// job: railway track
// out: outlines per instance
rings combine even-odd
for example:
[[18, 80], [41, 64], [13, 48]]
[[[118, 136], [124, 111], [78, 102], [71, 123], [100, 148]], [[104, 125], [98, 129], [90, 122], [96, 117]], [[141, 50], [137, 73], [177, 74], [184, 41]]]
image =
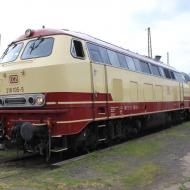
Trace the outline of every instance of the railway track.
[[[116, 146], [120, 144], [125, 143], [129, 140], [133, 140], [138, 138], [143, 137], [147, 135], [150, 135], [157, 132], [171, 128], [169, 127], [157, 127], [159, 128], [154, 128], [144, 131], [140, 134], [137, 135], [139, 136], [132, 137], [129, 139], [125, 141], [116, 142], [112, 145], [107, 147], [106, 146], [102, 147], [98, 147], [98, 149], [92, 152], [91, 152], [77, 156], [75, 155], [76, 156], [71, 156], [59, 161], [55, 162], [54, 161], [49, 163], [49, 165], [52, 169], [57, 168], [69, 163], [85, 159], [91, 156], [96, 152], [100, 152], [99, 153], [107, 151], [112, 149]], [[175, 126], [171, 126], [173, 127], [177, 126], [176, 124]]]
[[153, 133], [161, 131], [167, 128], [159, 127], [160, 128], [155, 128], [144, 131], [140, 134], [138, 136], [132, 137], [126, 141], [120, 141], [116, 142], [110, 146], [105, 145], [98, 147], [95, 151], [86, 153], [78, 154], [76, 155], [68, 153], [64, 154], [65, 155], [55, 154], [52, 160], [51, 160], [47, 163], [45, 163], [45, 159], [41, 156], [37, 154], [26, 154], [28, 155], [9, 157], [0, 159], [0, 165], [5, 164], [12, 163], [12, 164], [20, 162], [21, 165], [23, 161], [26, 163], [30, 161], [30, 163], [27, 163], [33, 165], [31, 162], [36, 162], [36, 160], [41, 160], [37, 163], [44, 166], [49, 167], [52, 169], [54, 169], [56, 168], [72, 162], [78, 161], [89, 157], [93, 155], [96, 152], [104, 152], [109, 150], [122, 143], [124, 143], [130, 140], [145, 136]]
[[40, 156], [36, 154], [33, 154], [29, 155], [25, 155], [16, 157], [18, 156], [11, 157], [5, 158], [4, 158], [0, 160], [0, 164], [2, 164], [10, 162], [14, 162], [26, 160], [36, 158], [34, 157], [38, 157]]
[[52, 166], [52, 169], [62, 166], [69, 163], [85, 159], [92, 156], [95, 152], [100, 152], [98, 153], [104, 152], [110, 150], [119, 144], [115, 144], [115, 145], [105, 148], [96, 150], [96, 151], [85, 154], [78, 156], [67, 159], [60, 161], [56, 162], [52, 162], [50, 165], [51, 168]]

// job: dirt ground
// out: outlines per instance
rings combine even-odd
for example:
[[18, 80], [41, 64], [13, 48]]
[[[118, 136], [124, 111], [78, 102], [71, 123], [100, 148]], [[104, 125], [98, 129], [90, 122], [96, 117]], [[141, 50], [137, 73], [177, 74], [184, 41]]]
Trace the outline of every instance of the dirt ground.
[[[12, 163], [0, 164], [0, 190], [82, 190], [186, 190], [190, 189], [190, 122], [188, 122], [183, 124], [152, 134], [117, 145], [105, 151], [93, 152], [84, 159], [68, 163], [58, 168], [51, 168], [37, 160]], [[0, 158], [6, 157], [6, 152], [0, 151]]]

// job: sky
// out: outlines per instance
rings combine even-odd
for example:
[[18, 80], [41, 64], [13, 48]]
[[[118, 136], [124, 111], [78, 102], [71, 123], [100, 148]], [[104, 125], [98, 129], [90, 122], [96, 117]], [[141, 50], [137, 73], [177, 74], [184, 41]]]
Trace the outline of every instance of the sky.
[[2, 53], [8, 44], [24, 33], [27, 28], [36, 29], [40, 29], [43, 25], [47, 28], [66, 29], [82, 32], [130, 50], [143, 55], [147, 55], [147, 28], [150, 27], [151, 29], [153, 56], [158, 55], [162, 56], [162, 61], [166, 62], [167, 59], [166, 54], [169, 52], [170, 65], [181, 71], [190, 73], [190, 1], [188, 0], [90, 0], [34, 0], [30, 1], [26, 0], [0, 0], [0, 30], [1, 38], [0, 53]]

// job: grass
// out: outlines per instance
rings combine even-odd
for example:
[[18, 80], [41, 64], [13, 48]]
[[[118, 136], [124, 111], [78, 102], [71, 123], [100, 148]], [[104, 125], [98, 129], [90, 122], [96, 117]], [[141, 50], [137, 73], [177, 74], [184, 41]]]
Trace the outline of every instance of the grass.
[[179, 190], [189, 190], [182, 184], [179, 188]]
[[134, 186], [138, 186], [137, 190], [138, 189], [142, 189], [144, 186], [149, 185], [151, 184], [156, 176], [160, 171], [160, 170], [159, 166], [153, 163], [147, 163], [139, 167], [130, 173], [127, 174], [123, 179], [124, 182], [127, 189], [128, 189]]
[[126, 143], [128, 144], [123, 144], [118, 147], [118, 149], [113, 150], [113, 154], [117, 153], [121, 153], [130, 156], [130, 155], [134, 156], [134, 155], [138, 157], [142, 157], [153, 154], [157, 153], [161, 149], [163, 145], [162, 142], [157, 142], [153, 140], [146, 142], [148, 141], [142, 142], [141, 140], [137, 140], [132, 142], [133, 141]]
[[[0, 190], [7, 190], [14, 187], [28, 187], [46, 190], [89, 189], [106, 189], [110, 188], [115, 189], [119, 189], [118, 187], [129, 190], [132, 189], [144, 189], [148, 186], [154, 183], [159, 175], [163, 175], [168, 172], [161, 166], [159, 162], [155, 162], [155, 159], [164, 151], [169, 151], [167, 141], [170, 137], [182, 139], [184, 138], [187, 143], [187, 137], [189, 137], [190, 131], [187, 130], [190, 125], [190, 123], [184, 123], [183, 125], [166, 130], [161, 132], [137, 139], [112, 147], [111, 149], [99, 152], [94, 152], [84, 159], [69, 163], [57, 169], [53, 169], [42, 167], [29, 167], [13, 165], [9, 166], [0, 166]], [[6, 156], [6, 152], [0, 151], [0, 157]], [[182, 185], [180, 190], [184, 190]], [[7, 154], [10, 156], [13, 152]]]
[[[88, 188], [99, 188], [104, 189], [104, 187], [112, 186], [117, 180], [122, 186], [123, 184], [127, 187], [131, 187], [134, 185], [136, 180], [141, 186], [146, 185], [147, 180], [150, 183], [158, 170], [158, 166], [151, 164], [147, 164], [133, 171], [132, 173], [128, 171], [126, 160], [122, 160], [123, 156], [126, 156], [126, 154], [130, 154], [132, 156], [142, 156], [149, 155], [154, 152], [158, 150], [160, 146], [154, 146], [154, 143], [146, 144], [139, 144], [135, 145], [132, 143], [128, 146], [127, 144], [119, 145], [111, 149], [111, 153], [113, 156], [116, 155], [116, 158], [109, 160], [110, 156], [110, 151], [100, 152], [94, 153], [90, 156], [84, 160], [69, 163], [62, 167], [55, 170], [50, 170], [48, 169], [45, 171], [29, 169], [25, 171], [21, 169], [15, 172], [14, 168], [11, 173], [4, 171], [2, 175], [9, 175], [15, 174], [9, 181], [10, 185], [9, 187], [30, 187], [49, 190], [50, 189], [61, 190], [67, 188], [65, 187], [79, 188], [83, 189]], [[86, 172], [87, 177], [81, 178], [80, 175], [80, 169], [83, 173], [86, 166], [87, 174]], [[121, 155], [117, 158], [119, 153]], [[143, 175], [144, 172], [147, 175]], [[89, 173], [92, 176], [88, 176]], [[77, 174], [78, 169], [79, 173]], [[21, 175], [18, 174], [21, 173]]]
[[9, 185], [8, 185], [5, 183], [0, 182], [0, 190], [4, 190], [8, 189]]
[[10, 157], [17, 156], [17, 152], [14, 150], [0, 150], [0, 159], [3, 158]]

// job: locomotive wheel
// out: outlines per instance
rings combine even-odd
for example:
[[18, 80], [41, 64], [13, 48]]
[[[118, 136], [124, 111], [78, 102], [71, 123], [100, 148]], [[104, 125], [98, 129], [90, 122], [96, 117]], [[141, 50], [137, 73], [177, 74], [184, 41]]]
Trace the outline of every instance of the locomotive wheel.
[[95, 128], [91, 127], [92, 128], [89, 128], [87, 133], [86, 144], [85, 142], [86, 148], [89, 150], [87, 151], [92, 151], [96, 149], [97, 147], [97, 134], [95, 133], [97, 133]]
[[85, 136], [84, 140], [81, 142], [81, 146], [79, 148], [80, 150], [78, 151], [86, 152], [87, 152], [87, 153], [92, 151], [96, 149], [97, 147], [97, 129], [96, 131], [95, 127], [92, 126], [88, 128], [84, 131]]

